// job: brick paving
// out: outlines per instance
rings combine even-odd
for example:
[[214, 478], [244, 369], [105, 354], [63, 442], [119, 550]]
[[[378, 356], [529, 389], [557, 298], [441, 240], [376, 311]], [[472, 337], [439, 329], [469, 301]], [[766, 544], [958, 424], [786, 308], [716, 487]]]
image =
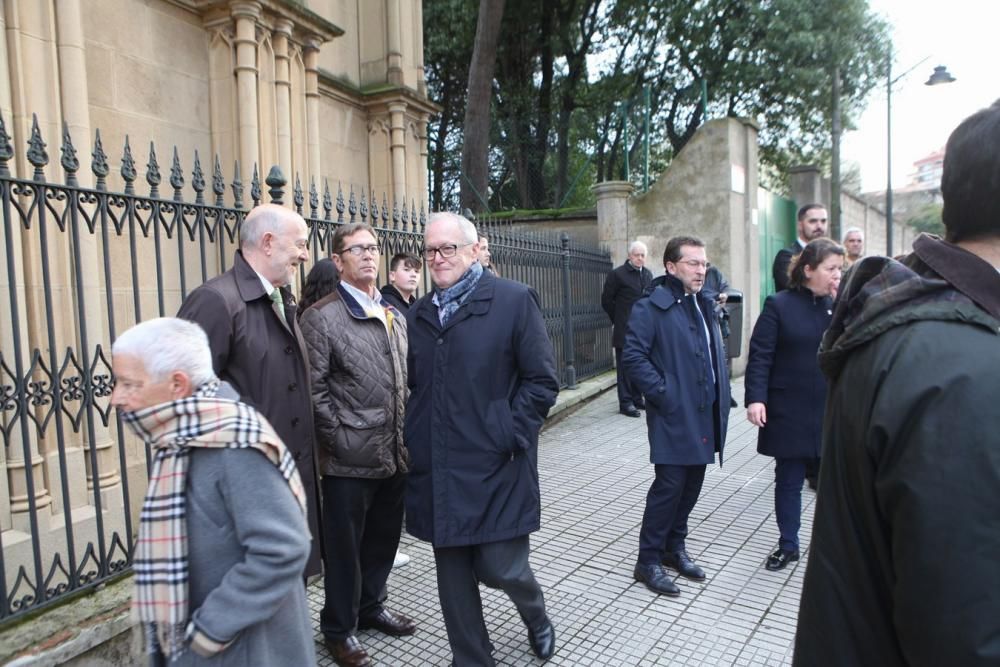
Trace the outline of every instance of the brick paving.
[[[654, 473], [648, 459], [645, 420], [618, 415], [615, 392], [610, 390], [544, 431], [539, 445], [543, 528], [532, 536], [531, 564], [545, 592], [548, 611], [557, 631], [557, 652], [548, 664], [569, 666], [604, 665], [790, 665], [798, 605], [812, 524], [814, 493], [804, 489], [801, 535], [804, 559], [775, 574], [762, 568], [766, 557], [777, 545], [778, 533], [773, 514], [773, 460], [756, 454], [756, 430], [747, 422], [742, 407], [731, 411], [725, 467], [709, 466], [700, 500], [691, 515], [688, 551], [709, 575], [705, 583], [676, 579], [682, 593], [678, 599], [657, 596], [632, 579], [645, 496]], [[378, 665], [449, 666], [450, 653], [437, 596], [431, 547], [404, 534], [401, 549], [413, 559], [408, 565], [393, 571], [389, 581], [389, 606], [416, 618], [421, 625], [414, 637], [390, 638], [368, 630], [357, 635]], [[484, 610], [498, 665], [537, 665], [515, 607], [504, 594], [482, 587]], [[322, 585], [315, 585], [308, 591], [316, 629], [323, 597]], [[334, 665], [317, 632], [319, 665]], [[734, 396], [742, 397], [742, 384], [734, 381]]]

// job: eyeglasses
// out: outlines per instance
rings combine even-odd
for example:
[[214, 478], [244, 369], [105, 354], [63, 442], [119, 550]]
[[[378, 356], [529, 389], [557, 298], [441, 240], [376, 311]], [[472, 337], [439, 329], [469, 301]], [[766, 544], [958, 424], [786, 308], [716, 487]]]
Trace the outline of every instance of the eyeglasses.
[[433, 261], [437, 253], [443, 258], [451, 258], [455, 256], [459, 248], [462, 248], [473, 244], [471, 243], [466, 243], [462, 244], [449, 244], [437, 247], [425, 247], [422, 254], [427, 261]]
[[349, 253], [355, 257], [359, 257], [366, 253], [370, 254], [374, 256], [379, 254], [379, 249], [377, 245], [354, 245], [343, 250], [340, 254], [344, 254]]

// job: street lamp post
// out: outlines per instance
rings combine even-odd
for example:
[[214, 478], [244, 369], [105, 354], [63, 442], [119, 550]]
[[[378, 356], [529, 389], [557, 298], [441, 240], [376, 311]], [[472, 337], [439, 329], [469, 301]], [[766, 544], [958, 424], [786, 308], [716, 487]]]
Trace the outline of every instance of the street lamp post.
[[[891, 129], [892, 115], [891, 98], [893, 85], [916, 68], [929, 59], [925, 58], [903, 73], [893, 79], [891, 74], [892, 56], [890, 51], [887, 61], [887, 182], [885, 212], [886, 218], [886, 255], [891, 257], [893, 253], [893, 202], [892, 179], [892, 152]], [[945, 66], [936, 66], [932, 74], [924, 85], [932, 86], [950, 83], [956, 80], [947, 70]]]

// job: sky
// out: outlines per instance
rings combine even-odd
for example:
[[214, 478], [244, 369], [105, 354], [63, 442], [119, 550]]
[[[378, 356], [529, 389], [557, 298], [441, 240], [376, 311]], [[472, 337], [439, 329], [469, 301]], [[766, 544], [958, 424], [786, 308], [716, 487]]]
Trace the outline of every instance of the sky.
[[[871, 8], [890, 22], [896, 56], [893, 65], [893, 79], [926, 58], [930, 58], [897, 82], [892, 89], [892, 155], [894, 188], [904, 187], [914, 170], [913, 163], [944, 146], [951, 131], [967, 116], [1000, 98], [1000, 77], [995, 48], [997, 27], [1000, 23], [1000, 0], [869, 0]], [[857, 129], [844, 134], [842, 142], [842, 162], [857, 162], [860, 166], [863, 192], [884, 190], [886, 186], [886, 91], [884, 83], [870, 95], [866, 109], [857, 122]], [[924, 86], [936, 65], [945, 65], [957, 81], [946, 85]]]

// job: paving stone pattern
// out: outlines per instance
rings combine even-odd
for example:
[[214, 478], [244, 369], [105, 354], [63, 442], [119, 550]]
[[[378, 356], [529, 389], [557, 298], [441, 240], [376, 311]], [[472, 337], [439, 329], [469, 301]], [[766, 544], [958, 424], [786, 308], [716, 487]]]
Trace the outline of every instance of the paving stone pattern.
[[[790, 665], [798, 606], [812, 525], [814, 493], [804, 488], [801, 536], [804, 559], [775, 574], [764, 569], [764, 559], [777, 546], [778, 534], [773, 512], [773, 459], [756, 454], [756, 429], [746, 421], [743, 407], [732, 410], [724, 467], [709, 466], [700, 500], [691, 515], [688, 552], [707, 571], [707, 581], [699, 584], [679, 578], [680, 598], [658, 597], [632, 578], [646, 493], [654, 473], [648, 457], [645, 420], [618, 415], [615, 392], [611, 390], [543, 432], [540, 444], [540, 473], [542, 497], [542, 529], [532, 536], [531, 563], [545, 593], [548, 610], [557, 632], [557, 650], [549, 665], [577, 666], [664, 665]], [[451, 658], [437, 595], [433, 556], [430, 546], [404, 534], [401, 547], [413, 560], [392, 572], [387, 606], [416, 618], [420, 625], [415, 636], [393, 639], [368, 630], [357, 635], [379, 666], [447, 666]], [[499, 665], [532, 665], [540, 662], [531, 654], [524, 627], [511, 601], [502, 593], [481, 587], [485, 616]], [[323, 587], [317, 583], [309, 591], [320, 665], [333, 665], [318, 632]], [[742, 385], [734, 381], [734, 396], [743, 397]]]

